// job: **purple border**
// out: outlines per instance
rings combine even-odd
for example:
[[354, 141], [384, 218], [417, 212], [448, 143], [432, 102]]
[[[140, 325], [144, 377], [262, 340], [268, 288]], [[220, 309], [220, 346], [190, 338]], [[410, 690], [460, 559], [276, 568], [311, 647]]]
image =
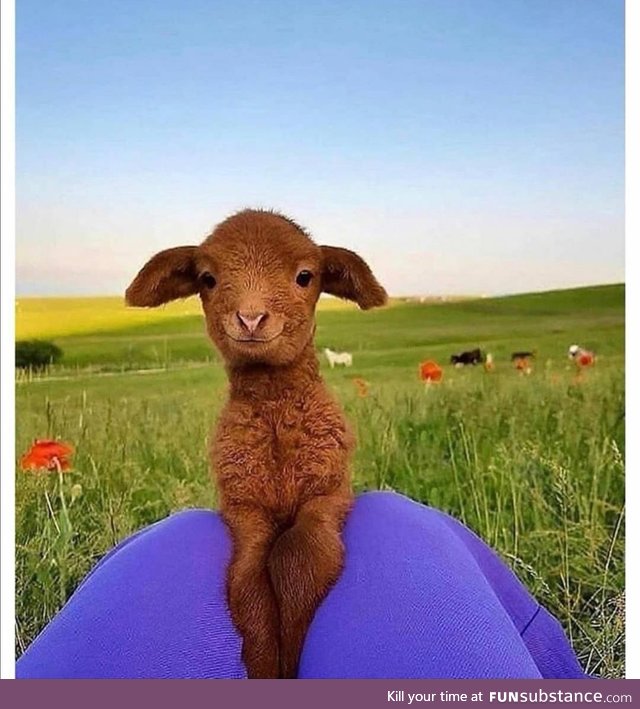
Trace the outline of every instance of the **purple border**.
[[[522, 704], [529, 706], [563, 705], [586, 706], [593, 704], [640, 705], [640, 680], [388, 680], [306, 680], [302, 681], [240, 680], [6, 680], [0, 681], [0, 703], [7, 708], [25, 709], [63, 706], [67, 709], [73, 707], [114, 708], [114, 700], [127, 700], [123, 707], [169, 707], [183, 709], [193, 707], [294, 707], [298, 709], [334, 709], [351, 706], [366, 709], [401, 707], [456, 706], [476, 706], [480, 705], [511, 706]], [[440, 692], [467, 694], [466, 701], [442, 700]], [[433, 701], [409, 701], [410, 696], [417, 693], [436, 695]], [[527, 693], [527, 699], [521, 696], [519, 702], [505, 692]], [[482, 700], [471, 701], [471, 694], [482, 692]], [[546, 701], [535, 701], [534, 692], [539, 697], [546, 697]], [[574, 693], [573, 702], [567, 694]]]

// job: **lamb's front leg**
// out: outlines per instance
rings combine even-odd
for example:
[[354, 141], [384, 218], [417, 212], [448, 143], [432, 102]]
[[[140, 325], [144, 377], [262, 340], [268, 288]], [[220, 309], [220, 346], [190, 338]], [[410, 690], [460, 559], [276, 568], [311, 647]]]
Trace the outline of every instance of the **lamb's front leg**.
[[243, 639], [242, 656], [249, 678], [279, 678], [279, 614], [267, 567], [267, 563], [276, 532], [274, 524], [264, 512], [256, 507], [238, 506], [224, 510], [223, 515], [230, 529], [233, 541], [233, 557], [228, 571], [227, 584], [228, 601], [232, 618]]
[[351, 497], [349, 493], [342, 495], [319, 496], [305, 503], [298, 512], [293, 526], [278, 537], [269, 556], [269, 573], [278, 604], [280, 616], [280, 670], [282, 678], [294, 678], [297, 674], [299, 661], [306, 633], [317, 608], [341, 573], [344, 559], [344, 548], [341, 537], [342, 526], [351, 506]]

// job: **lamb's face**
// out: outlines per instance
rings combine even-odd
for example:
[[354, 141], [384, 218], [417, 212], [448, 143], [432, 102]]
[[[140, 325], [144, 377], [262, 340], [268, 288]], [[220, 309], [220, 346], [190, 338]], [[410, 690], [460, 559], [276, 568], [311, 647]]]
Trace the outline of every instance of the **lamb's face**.
[[206, 319], [207, 331], [227, 363], [233, 367], [254, 362], [280, 366], [294, 361], [313, 337], [315, 328], [314, 313], [321, 286], [322, 251], [300, 228], [283, 218], [269, 213], [262, 213], [261, 218], [241, 219], [242, 214], [222, 224], [199, 248], [195, 259], [200, 287], [199, 291]]
[[314, 310], [321, 291], [355, 301], [363, 310], [383, 305], [388, 297], [365, 263], [357, 254], [342, 248], [316, 245], [308, 235], [291, 220], [272, 212], [249, 210], [239, 213], [222, 222], [200, 246], [183, 246], [165, 250], [152, 257], [138, 274], [127, 290], [126, 299], [129, 305], [151, 307], [198, 293], [201, 299], [209, 334], [230, 367], [259, 363], [278, 366], [293, 362], [312, 339], [315, 327]]

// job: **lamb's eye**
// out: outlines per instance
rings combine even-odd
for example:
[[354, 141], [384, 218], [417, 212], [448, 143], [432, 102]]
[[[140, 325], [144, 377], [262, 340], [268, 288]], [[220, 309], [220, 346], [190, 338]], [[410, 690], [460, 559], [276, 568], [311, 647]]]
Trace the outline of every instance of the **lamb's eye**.
[[213, 289], [216, 284], [216, 280], [214, 276], [209, 272], [203, 272], [200, 276], [200, 280], [203, 285], [204, 286], [209, 289]]
[[296, 278], [296, 283], [300, 286], [306, 288], [310, 283], [312, 279], [313, 275], [310, 271], [306, 270], [301, 270], [298, 274]]

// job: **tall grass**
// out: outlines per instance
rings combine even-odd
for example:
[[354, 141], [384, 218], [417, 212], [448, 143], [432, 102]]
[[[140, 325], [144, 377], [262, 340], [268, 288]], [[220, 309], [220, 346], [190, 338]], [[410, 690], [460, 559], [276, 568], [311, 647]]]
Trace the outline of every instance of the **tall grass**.
[[[558, 617], [587, 671], [616, 678], [624, 674], [624, 286], [608, 286], [438, 305], [396, 304], [391, 308], [362, 314], [329, 300], [318, 315], [317, 345], [352, 351], [354, 368], [325, 370], [326, 379], [344, 405], [360, 439], [353, 467], [356, 490], [392, 489], [447, 512], [467, 524], [502, 556], [537, 599]], [[192, 301], [160, 311], [125, 311], [119, 299], [19, 302], [17, 330], [55, 333], [65, 354], [63, 363], [42, 376], [22, 375], [17, 384], [18, 450], [26, 450], [34, 438], [59, 437], [76, 445], [75, 470], [63, 475], [40, 475], [16, 470], [17, 651], [22, 651], [67, 599], [96, 561], [126, 535], [181, 508], [217, 506], [206, 457], [208, 434], [225, 396], [226, 379], [221, 365], [204, 335], [202, 319]], [[495, 354], [496, 371], [445, 369], [444, 383], [425, 389], [416, 378], [418, 362], [429, 357], [445, 364], [452, 351], [479, 345]], [[577, 380], [566, 359], [566, 348], [573, 342], [597, 349], [597, 366]], [[508, 363], [510, 351], [535, 348], [538, 354], [531, 377], [518, 376]], [[352, 381], [356, 376], [369, 382], [369, 396], [361, 399]]]
[[[328, 381], [335, 389], [358, 433], [359, 445], [354, 463], [354, 483], [357, 490], [392, 489], [448, 512], [465, 523], [500, 553], [535, 596], [560, 620], [587, 670], [604, 676], [622, 676], [624, 647], [624, 425], [624, 380], [620, 365], [611, 360], [578, 380], [561, 365], [522, 378], [506, 367], [496, 373], [448, 370], [443, 384], [425, 389], [414, 377], [370, 379], [369, 396], [359, 399], [350, 378], [357, 372], [327, 372]], [[224, 375], [218, 366], [201, 369], [65, 382], [35, 382], [19, 387], [19, 447], [24, 450], [35, 436], [58, 436], [77, 445], [76, 471], [60, 477], [17, 472], [17, 646], [20, 653], [67, 598], [98, 558], [129, 533], [186, 506], [216, 507], [206, 459], [207, 435], [224, 396]]]

